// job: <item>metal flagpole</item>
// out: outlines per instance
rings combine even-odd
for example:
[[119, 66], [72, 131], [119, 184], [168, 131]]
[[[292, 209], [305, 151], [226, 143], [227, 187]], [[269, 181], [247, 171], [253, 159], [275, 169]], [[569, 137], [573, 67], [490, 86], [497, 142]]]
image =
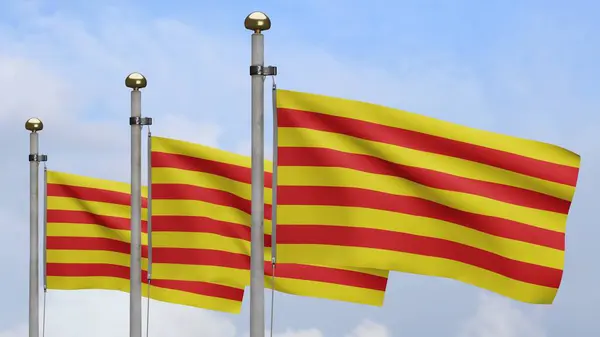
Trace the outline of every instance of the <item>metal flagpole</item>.
[[[148, 287], [150, 287], [150, 283], [152, 275], [152, 134], [150, 130], [148, 130], [147, 139], [147, 229], [148, 241], [147, 245], [148, 253], [148, 265], [147, 269], [148, 279]], [[148, 293], [150, 290], [148, 288]]]
[[142, 281], [141, 276], [142, 272], [141, 263], [141, 183], [141, 133], [143, 125], [148, 125], [152, 123], [150, 119], [141, 117], [141, 89], [147, 87], [147, 80], [141, 73], [131, 73], [125, 80], [126, 87], [131, 88], [131, 115], [129, 123], [131, 127], [131, 212], [130, 229], [131, 233], [130, 262], [130, 337], [142, 337]]
[[147, 239], [147, 277], [147, 289], [146, 322], [146, 332], [145, 336], [149, 337], [150, 312], [151, 296], [152, 265], [152, 159], [152, 136], [150, 128], [148, 128], [147, 139]]
[[272, 212], [271, 221], [272, 225], [271, 238], [271, 265], [272, 269], [271, 288], [271, 298], [270, 337], [273, 337], [274, 321], [275, 295], [275, 288], [277, 253], [277, 198], [278, 154], [278, 134], [277, 111], [276, 94], [277, 90], [275, 79], [273, 76], [272, 95], [272, 113], [273, 140], [272, 149], [273, 153], [272, 184]]
[[42, 255], [42, 271], [43, 283], [42, 324], [42, 337], [46, 336], [46, 324], [47, 294], [47, 230], [47, 209], [48, 189], [47, 168], [44, 163], [43, 174], [44, 195], [43, 198], [43, 220], [42, 224], [43, 228]]
[[272, 224], [271, 247], [273, 268], [275, 268], [277, 257], [277, 216], [277, 199], [278, 155], [278, 135], [277, 102], [276, 98], [277, 96], [277, 86], [274, 78], [273, 77], [272, 94], [273, 131], [273, 140], [272, 149], [273, 153], [272, 184]]
[[[44, 298], [47, 291], [47, 274], [46, 270], [47, 258], [47, 249], [46, 251], [47, 243], [47, 209], [48, 189], [47, 168], [44, 163], [43, 174], [44, 195], [43, 198], [43, 210], [42, 208], [43, 216], [43, 224], [42, 222], [43, 230], [42, 253], [43, 260], [42, 261], [42, 272], [43, 282]], [[44, 310], [44, 318], [45, 316], [45, 308]], [[44, 303], [44, 309], [45, 307], [45, 301]], [[45, 324], [42, 325], [45, 326]]]
[[246, 17], [244, 24], [246, 29], [253, 31], [251, 42], [251, 64], [250, 68], [251, 82], [251, 167], [252, 174], [251, 187], [251, 242], [250, 319], [250, 337], [264, 337], [265, 329], [264, 269], [264, 143], [264, 36], [260, 33], [269, 29], [271, 25], [270, 19], [263, 12], [253, 12]]
[[47, 160], [47, 156], [39, 154], [39, 132], [43, 130], [43, 124], [41, 120], [37, 118], [29, 118], [25, 124], [25, 129], [30, 131], [30, 152], [29, 156], [30, 168], [30, 248], [29, 281], [29, 337], [39, 337], [39, 270], [40, 266], [39, 259], [39, 163]]

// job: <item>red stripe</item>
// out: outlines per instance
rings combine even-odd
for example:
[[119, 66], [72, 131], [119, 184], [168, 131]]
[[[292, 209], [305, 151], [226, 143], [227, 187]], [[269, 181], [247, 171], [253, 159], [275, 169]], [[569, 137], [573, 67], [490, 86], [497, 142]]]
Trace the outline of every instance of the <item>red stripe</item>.
[[[47, 263], [46, 270], [48, 276], [71, 277], [111, 277], [129, 280], [130, 275], [130, 271], [128, 267], [106, 264], [71, 264]], [[243, 297], [244, 289], [242, 289], [204, 282], [161, 280], [156, 280], [152, 279], [152, 285], [160, 288], [183, 291], [190, 293], [238, 301], [242, 301]], [[142, 282], [147, 284], [147, 273], [142, 270]]]
[[[47, 186], [48, 191], [47, 192], [48, 196], [59, 197], [68, 197], [82, 200], [82, 202], [86, 201], [99, 202], [130, 206], [131, 200], [130, 193], [124, 193], [101, 189], [85, 187], [57, 184], [49, 184]], [[142, 207], [147, 208], [147, 198], [142, 196]]]
[[572, 186], [576, 186], [579, 169], [574, 167], [552, 163], [495, 149], [409, 130], [348, 118], [328, 115], [321, 113], [279, 108], [278, 113], [278, 127], [304, 128], [341, 134], [366, 140], [389, 144], [426, 152], [459, 158], [488, 165], [542, 179]]
[[[331, 268], [293, 264], [277, 264], [277, 276], [284, 278], [324, 282], [385, 291], [386, 278], [351, 271], [339, 270]], [[154, 247], [153, 252], [153, 263], [212, 266], [216, 266], [246, 270], [250, 269], [250, 257], [246, 254], [239, 254], [214, 250]], [[130, 247], [128, 243], [107, 239], [75, 237], [47, 237], [47, 250], [59, 250], [108, 251], [129, 254]], [[271, 276], [270, 262], [265, 260], [265, 275]], [[142, 257], [147, 258], [148, 246], [142, 246]], [[81, 275], [58, 275], [49, 273], [50, 276], [83, 276]], [[92, 276], [104, 276], [102, 275], [88, 275]]]
[[[225, 237], [250, 241], [251, 237], [251, 231], [250, 226], [220, 221], [205, 217], [175, 216], [153, 216], [153, 232], [173, 232], [196, 233], [205, 233], [216, 234]], [[76, 250], [80, 249], [116, 251], [129, 254], [129, 242], [114, 240], [106, 238], [88, 237], [70, 237], [48, 236], [48, 249], [72, 249]], [[271, 247], [271, 235], [265, 233], [265, 247]], [[108, 227], [110, 225], [106, 223], [104, 225]], [[49, 246], [53, 244], [60, 246]], [[142, 246], [144, 250], [146, 246]], [[69, 248], [63, 245], [68, 245]]]
[[272, 236], [269, 234], [265, 234], [264, 237], [264, 244], [265, 248], [271, 248], [272, 246], [272, 244], [271, 239], [272, 241]]
[[[312, 281], [349, 286], [382, 291], [386, 291], [387, 282], [387, 278], [360, 272], [324, 267], [307, 265], [295, 264], [278, 263], [276, 267], [276, 276], [280, 278], [295, 279], [299, 280]], [[266, 276], [272, 276], [271, 262], [266, 261], [264, 268]]]
[[[130, 278], [130, 268], [125, 266], [109, 264], [83, 263], [46, 263], [46, 270], [47, 276], [66, 277], [111, 277], [129, 280]], [[142, 283], [147, 283], [147, 272], [142, 269]]]
[[[225, 237], [250, 241], [251, 239], [251, 231], [249, 224], [245, 225], [215, 220], [207, 217], [183, 216], [153, 216], [153, 232], [172, 232], [195, 233], [203, 233], [216, 234]], [[264, 239], [264, 243], [267, 248], [271, 247], [271, 234], [265, 234]]]
[[423, 168], [407, 166], [387, 161], [379, 158], [366, 155], [347, 153], [331, 149], [316, 148], [281, 147], [278, 151], [278, 162], [280, 166], [341, 167], [372, 173], [407, 179], [425, 186], [452, 191], [473, 194], [520, 206], [561, 213], [568, 214], [571, 202], [538, 192], [515, 187], [458, 176]]
[[[384, 291], [387, 283], [387, 278], [354, 271], [341, 270], [333, 268], [296, 264], [277, 264], [276, 276], [282, 278], [323, 282]], [[239, 254], [215, 250], [201, 249], [167, 248], [153, 248], [153, 263], [207, 266], [215, 266], [250, 271], [250, 256], [246, 254]], [[265, 261], [265, 276], [271, 276], [271, 261]]]
[[190, 233], [194, 232], [201, 233], [210, 233], [220, 235], [226, 237], [250, 241], [250, 228], [249, 226], [215, 220], [207, 217], [181, 216], [153, 216], [152, 231], [155, 232], [179, 232]]
[[[90, 251], [106, 251], [126, 254], [130, 254], [131, 248], [130, 243], [121, 241], [104, 238], [80, 237], [71, 237], [49, 236], [46, 240], [46, 244], [47, 250], [70, 250], [77, 251], [75, 250]], [[146, 245], [142, 245], [142, 257], [147, 258], [148, 256], [148, 248]]]
[[214, 266], [248, 270], [250, 269], [250, 256], [246, 254], [241, 254], [223, 251], [204, 249], [170, 248], [162, 248], [155, 247], [153, 250], [153, 263], [191, 265]]
[[[177, 154], [164, 153], [152, 151], [152, 168], [172, 168], [190, 171], [202, 172], [216, 175], [236, 181], [249, 184], [251, 183], [251, 168], [240, 166], [204, 159]], [[271, 173], [265, 171], [264, 175], [265, 185], [270, 188], [272, 185], [272, 178]]]
[[286, 225], [279, 228], [277, 241], [281, 244], [308, 244], [372, 248], [441, 258], [469, 264], [516, 280], [547, 287], [558, 288], [562, 277], [562, 270], [536, 265], [514, 260], [476, 248], [445, 240], [402, 233], [364, 228], [354, 228], [334, 226], [310, 225]]
[[152, 279], [152, 286], [166, 289], [177, 290], [195, 294], [203, 295], [211, 297], [216, 297], [235, 301], [242, 302], [244, 294], [244, 288], [237, 288], [213, 283], [194, 281], [166, 280], [162, 280]]
[[[556, 249], [564, 250], [565, 244], [565, 234], [532, 226], [511, 220], [462, 211], [427, 200], [414, 197], [393, 195], [380, 192], [356, 188], [332, 187], [279, 186], [278, 191], [278, 199], [279, 205], [312, 205], [356, 207], [380, 210], [436, 219], [449, 222], [485, 233], [493, 235]], [[389, 224], [391, 228], [395, 224]]]
[[[206, 202], [212, 204], [225, 206], [237, 209], [251, 215], [251, 201], [231, 193], [222, 190], [206, 188], [191, 185], [177, 184], [153, 184], [152, 187], [153, 200], [189, 200]], [[264, 215], [266, 220], [270, 220], [272, 213], [272, 208], [270, 204], [265, 204]], [[250, 190], [250, 185], [247, 189]]]
[[[118, 230], [130, 230], [130, 219], [128, 218], [116, 217], [103, 215], [99, 215], [88, 212], [82, 211], [58, 210], [47, 210], [47, 223], [62, 223], [79, 224], [83, 225], [87, 224], [103, 226], [109, 229]], [[147, 233], [147, 221], [142, 220], [141, 224], [143, 233]]]

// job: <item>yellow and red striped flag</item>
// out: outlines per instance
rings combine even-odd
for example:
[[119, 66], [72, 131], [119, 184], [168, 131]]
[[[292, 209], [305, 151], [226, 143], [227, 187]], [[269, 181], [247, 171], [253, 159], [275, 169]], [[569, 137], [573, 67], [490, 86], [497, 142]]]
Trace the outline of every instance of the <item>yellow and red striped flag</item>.
[[[97, 289], [129, 291], [130, 235], [130, 184], [52, 171], [47, 171], [47, 222], [46, 245], [46, 272], [48, 289], [70, 290], [83, 289]], [[242, 287], [233, 287], [214, 284], [197, 279], [192, 282], [188, 280], [152, 280], [150, 294], [152, 299], [220, 311], [235, 313], [240, 312], [244, 291]], [[142, 230], [143, 282], [147, 284], [147, 273], [148, 259], [146, 209], [147, 205], [146, 188], [143, 188]], [[147, 287], [143, 287], [144, 297], [147, 292]]]
[[[234, 285], [248, 285], [250, 261], [250, 211], [251, 181], [250, 158], [220, 150], [173, 139], [152, 137], [153, 248], [153, 276], [157, 278], [194, 280], [200, 277], [210, 277], [213, 282]], [[352, 268], [328, 267], [318, 264], [281, 264], [277, 263], [275, 290], [296, 295], [338, 300], [379, 306], [383, 304], [388, 272], [384, 271]], [[266, 162], [265, 185], [265, 230], [269, 235], [271, 230], [271, 163]], [[270, 250], [268, 246], [265, 250], [265, 276], [271, 275]], [[270, 247], [270, 236], [265, 235], [265, 244]], [[266, 286], [270, 287], [271, 278], [266, 276]]]
[[318, 263], [373, 268], [452, 278], [525, 302], [552, 303], [561, 282], [564, 260], [566, 221], [578, 178], [580, 158], [577, 154], [553, 145], [479, 130], [415, 114], [367, 103], [304, 93], [277, 90], [279, 176], [278, 183], [278, 251], [281, 262]]

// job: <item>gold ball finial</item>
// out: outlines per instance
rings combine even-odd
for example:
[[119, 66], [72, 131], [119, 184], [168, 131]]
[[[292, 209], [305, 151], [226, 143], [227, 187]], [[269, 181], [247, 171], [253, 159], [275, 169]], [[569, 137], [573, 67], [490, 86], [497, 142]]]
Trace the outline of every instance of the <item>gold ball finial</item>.
[[43, 130], [43, 125], [42, 121], [38, 118], [33, 117], [28, 119], [25, 124], [25, 129], [31, 132], [37, 132]]
[[147, 87], [147, 80], [141, 73], [135, 72], [130, 74], [126, 77], [125, 82], [126, 87], [136, 90]]
[[256, 11], [249, 14], [246, 18], [244, 22], [245, 28], [254, 32], [257, 33], [271, 29], [271, 22], [269, 17], [263, 12]]

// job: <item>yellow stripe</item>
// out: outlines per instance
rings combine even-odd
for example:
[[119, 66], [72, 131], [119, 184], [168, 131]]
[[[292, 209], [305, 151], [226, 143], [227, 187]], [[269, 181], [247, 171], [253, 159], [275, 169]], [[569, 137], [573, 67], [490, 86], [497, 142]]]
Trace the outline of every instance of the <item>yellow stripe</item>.
[[[199, 158], [249, 168], [251, 162], [249, 157], [202, 145], [179, 140], [160, 137], [152, 137], [152, 151], [173, 154], [177, 154], [195, 158]], [[268, 161], [265, 161], [265, 172], [272, 172], [272, 162]]]
[[157, 300], [169, 303], [185, 305], [193, 307], [207, 309], [235, 314], [239, 314], [241, 310], [242, 302], [233, 300], [216, 297], [214, 297], [177, 290], [162, 288], [156, 286], [152, 286], [151, 291], [151, 298]]
[[329, 115], [345, 117], [424, 133], [495, 149], [550, 162], [579, 168], [579, 156], [573, 152], [554, 145], [544, 143], [476, 129], [444, 121], [421, 115], [368, 103], [325, 96], [282, 90], [277, 90], [277, 107], [315, 112]]
[[[384, 292], [375, 290], [341, 285], [322, 282], [285, 278], [278, 276], [275, 285], [275, 290], [282, 292], [301, 296], [305, 296], [373, 305], [379, 306], [383, 304]], [[154, 279], [176, 280], [209, 282], [236, 287], [245, 286], [249, 285], [250, 279], [250, 275], [249, 270], [212, 266], [157, 263], [153, 265], [153, 273]], [[265, 276], [265, 288], [271, 288], [271, 276]]]
[[[152, 176], [153, 184], [180, 184], [194, 186], [211, 189], [216, 189], [230, 193], [247, 200], [251, 200], [251, 185], [246, 183], [241, 182], [226, 178], [222, 176], [201, 172], [184, 170], [172, 168], [152, 168]], [[265, 188], [265, 203], [269, 204], [272, 202], [271, 195], [272, 193], [270, 188]], [[157, 199], [152, 202], [156, 203]]]
[[[47, 228], [47, 237], [70, 237], [103, 238], [121, 241], [129, 244], [131, 236], [129, 230], [118, 230], [110, 229], [102, 225], [90, 224], [55, 223], [48, 223]], [[141, 239], [142, 245], [147, 245], [147, 241], [148, 237], [147, 233], [142, 233]]]
[[[153, 184], [182, 184], [214, 189], [224, 191], [233, 194], [246, 200], [250, 200], [251, 194], [251, 185], [231, 180], [221, 176], [204, 173], [168, 168], [157, 168], [153, 170]], [[229, 221], [234, 214], [230, 214], [231, 207], [217, 205], [200, 201], [157, 199], [153, 199], [153, 212], [154, 216], [167, 215], [192, 216], [200, 216], [223, 221]], [[240, 216], [235, 217], [235, 223], [250, 226], [250, 217], [247, 213], [237, 210], [233, 211]], [[265, 204], [270, 205], [272, 201], [272, 190], [269, 188], [265, 188], [264, 193]], [[264, 226], [266, 234], [271, 234], [272, 230], [272, 225], [270, 220], [265, 220]], [[227, 217], [222, 217], [218, 214], [229, 214]]]
[[[235, 286], [249, 284], [249, 271], [231, 268], [211, 266], [154, 263], [153, 268], [154, 279], [172, 279], [194, 281], [202, 280]], [[355, 290], [351, 287], [299, 280], [283, 280], [283, 287], [277, 284], [277, 290], [301, 295], [341, 300], [376, 305], [381, 305], [383, 298], [383, 292], [364, 289]], [[237, 182], [223, 177], [205, 173], [167, 168], [154, 168], [153, 173], [153, 184], [184, 184], [227, 191], [247, 200], [251, 197], [251, 188], [249, 184]], [[222, 221], [247, 225], [251, 222], [249, 215], [236, 209], [194, 201], [170, 200], [153, 200], [154, 215], [170, 215], [203, 216]], [[162, 232], [153, 234], [154, 246], [188, 248], [212, 249], [249, 254], [249, 242], [237, 239], [235, 245], [230, 245], [233, 239], [211, 234]], [[213, 160], [246, 167], [250, 164], [249, 158], [238, 155], [225, 157], [202, 155], [202, 150], [194, 144], [189, 144], [192, 150], [165, 146], [158, 149], [153, 145], [154, 150], [161, 152], [174, 153]], [[366, 270], [371, 274], [387, 276], [389, 272], [378, 270]], [[265, 203], [271, 203], [271, 189], [265, 189]], [[270, 233], [270, 222], [265, 223], [266, 233]], [[265, 255], [270, 256], [270, 249], [266, 248]], [[356, 270], [356, 268], [338, 268], [341, 269]]]
[[250, 249], [250, 242], [245, 240], [226, 237], [215, 234], [203, 233], [171, 232], [153, 232], [152, 239], [152, 244], [154, 248], [177, 248], [200, 249], [216, 250], [249, 255]]
[[[156, 248], [179, 248], [202, 249], [225, 251], [241, 254], [249, 255], [249, 242], [244, 240], [227, 238], [214, 234], [207, 234], [176, 232], [158, 232], [153, 234], [153, 246]], [[249, 271], [226, 267], [193, 265], [161, 263], [153, 263], [153, 264], [153, 274], [155, 279], [175, 279], [195, 281], [200, 279], [192, 275], [202, 275], [202, 277], [229, 274], [226, 278], [234, 280], [243, 279], [240, 275], [244, 275]], [[353, 271], [387, 278], [390, 273], [386, 270], [360, 268], [342, 267], [336, 266], [335, 269]], [[269, 246], [265, 250], [265, 261], [270, 261], [271, 256]], [[224, 284], [232, 284], [227, 281], [222, 279], [222, 276], [218, 276], [219, 280], [209, 281]], [[331, 268], [327, 266], [311, 264], [317, 266]], [[240, 283], [235, 281], [234, 285]], [[186, 268], [193, 268], [186, 271]]]
[[[86, 264], [108, 264], [129, 267], [130, 265], [130, 255], [112, 251], [92, 250], [56, 250], [48, 249], [46, 252], [47, 256], [46, 259], [48, 263], [63, 263]], [[147, 270], [148, 263], [147, 258], [142, 258], [142, 266], [143, 270]]]
[[541, 228], [564, 233], [566, 228], [567, 215], [558, 213], [514, 205], [475, 195], [432, 188], [424, 186], [406, 179], [384, 175], [368, 173], [344, 168], [310, 167], [280, 167], [281, 176], [279, 183], [283, 186], [321, 186], [358, 188], [400, 196], [414, 197], [430, 201], [462, 211], [511, 220]]
[[243, 287], [250, 284], [250, 271], [246, 269], [231, 268], [218, 266], [196, 265], [180, 264], [158, 263], [153, 263], [152, 272], [154, 279], [169, 280], [194, 281], [207, 282], [214, 283], [236, 287]]
[[[247, 200], [251, 199], [251, 185], [226, 178], [222, 176], [200, 172], [170, 168], [152, 168], [153, 184], [182, 184], [220, 190], [228, 192]], [[231, 208], [200, 201], [153, 199], [153, 216], [165, 215], [196, 216], [208, 217], [212, 219], [246, 225], [250, 226], [250, 215], [236, 209], [231, 213]], [[154, 140], [161, 144], [161, 152], [176, 153], [210, 159], [243, 167], [250, 167], [250, 158], [228, 152], [190, 143], [170, 139], [154, 137]], [[265, 203], [270, 205], [272, 201], [272, 193], [270, 188], [265, 188]], [[270, 220], [265, 220], [265, 233], [270, 234], [272, 226]], [[184, 147], [186, 151], [173, 152], [172, 147]], [[220, 153], [213, 157], [209, 153]], [[271, 172], [270, 168], [266, 167], [266, 171]]]
[[[398, 164], [414, 167], [423, 168], [473, 179], [512, 186], [539, 192], [557, 197], [566, 200], [572, 200], [575, 188], [567, 185], [560, 184], [498, 168], [457, 158], [420, 151], [377, 142], [369, 141], [338, 134], [306, 129], [294, 128], [280, 128], [278, 143], [280, 147], [293, 147], [328, 148], [345, 152], [372, 156]], [[278, 179], [283, 178], [280, 174]]]
[[[490, 235], [472, 229], [436, 219], [412, 216], [394, 212], [382, 211], [372, 209], [334, 206], [306, 206], [296, 205], [292, 206], [282, 205], [279, 209], [279, 223], [287, 225], [304, 225], [325, 224], [329, 226], [341, 226], [359, 228], [369, 228], [410, 234], [446, 240], [455, 242], [507, 257], [511, 259], [554, 268], [561, 269], [564, 264], [564, 251], [522, 242]], [[277, 250], [287, 245], [279, 244]]]
[[[354, 287], [343, 285], [322, 282], [292, 279], [277, 277], [275, 283], [275, 289], [281, 292], [295, 295], [333, 300], [378, 306], [382, 306], [384, 301], [385, 292], [376, 290]], [[265, 277], [265, 288], [271, 288], [272, 286], [270, 277]]]
[[[389, 270], [384, 270], [364, 268], [355, 268], [344, 266], [346, 267], [341, 267], [336, 265], [333, 269], [341, 270], [358, 272], [360, 273], [378, 276], [388, 278], [389, 274]], [[270, 262], [272, 257], [271, 252], [271, 247], [265, 247], [264, 251], [265, 257], [265, 261]], [[318, 264], [311, 264], [309, 265], [314, 266], [328, 268], [333, 268], [330, 266], [322, 265]], [[293, 224], [292, 222], [287, 224]]]
[[[240, 210], [235, 208], [208, 203], [200, 201], [188, 200], [167, 200], [161, 199], [159, 200], [153, 200], [153, 216], [184, 216], [207, 217], [216, 220], [249, 226], [251, 222], [250, 215]], [[265, 227], [271, 226], [270, 220], [265, 220]]]
[[153, 201], [153, 216], [202, 216], [206, 217], [207, 216], [213, 219], [239, 224], [250, 224], [250, 215], [236, 208], [209, 203], [201, 201], [191, 200], [178, 200], [158, 199]]
[[[48, 184], [57, 184], [81, 187], [85, 187], [130, 194], [131, 190], [130, 184], [122, 182], [95, 178], [84, 176], [61, 172], [53, 171], [48, 170], [47, 173], [47, 180]], [[147, 197], [147, 186], [142, 186], [142, 195]]]
[[[152, 299], [169, 303], [185, 305], [200, 308], [237, 314], [240, 313], [242, 302], [192, 293], [188, 292], [151, 286], [151, 297]], [[125, 292], [129, 293], [129, 280], [119, 278], [107, 277], [61, 277], [49, 276], [47, 279], [48, 289], [59, 290], [79, 290], [86, 289], [113, 290]], [[142, 296], [147, 297], [148, 285], [142, 285]]]
[[[334, 269], [341, 270], [352, 271], [361, 273], [371, 275], [387, 278], [389, 277], [390, 270], [385, 270], [366, 268], [354, 268], [343, 266], [335, 266]], [[310, 264], [310, 265], [319, 267], [332, 268], [331, 266], [322, 265]]]
[[279, 245], [278, 250], [278, 260], [282, 263], [290, 262], [299, 263], [311, 263], [318, 262], [324, 264], [334, 265], [340, 261], [357, 266], [369, 267], [425, 275], [445, 277], [457, 280], [480, 287], [523, 302], [541, 304], [551, 304], [556, 294], [557, 289], [535, 285], [514, 280], [474, 266], [451, 260], [411, 254], [364, 248], [317, 245]]
[[[79, 211], [87, 212], [98, 215], [124, 218], [129, 219], [131, 214], [130, 207], [116, 204], [99, 202], [89, 201], [74, 198], [60, 197], [53, 197], [49, 196], [47, 200], [48, 204], [47, 203], [48, 210], [56, 210]], [[147, 220], [147, 211], [144, 207], [142, 210], [142, 220]]]
[[[200, 234], [192, 233], [191, 238], [189, 233], [179, 232], [158, 232], [153, 234], [153, 247], [158, 248], [177, 248], [204, 249], [224, 251], [241, 254], [249, 255], [249, 243], [245, 240], [226, 238], [213, 234]], [[360, 268], [342, 267], [336, 266], [335, 269], [359, 272], [361, 273], [383, 277], [388, 277], [390, 271], [384, 270]], [[167, 277], [168, 273], [160, 273], [159, 265], [171, 265], [162, 263], [154, 263], [152, 268], [159, 268], [153, 271], [155, 278], [168, 279], [176, 279], [171, 277]], [[264, 261], [271, 261], [270, 247], [264, 248], [265, 256]], [[209, 268], [223, 268], [228, 272], [232, 269], [227, 267], [205, 266]], [[312, 264], [312, 265], [321, 267], [330, 268], [329, 266], [318, 265]], [[214, 274], [217, 272], [213, 271], [205, 274]], [[197, 273], [203, 275], [206, 273]], [[173, 264], [178, 266], [181, 264]], [[175, 273], [174, 271], [169, 273]]]
[[[125, 279], [113, 277], [101, 277], [97, 276], [89, 277], [77, 277], [55, 276], [47, 276], [47, 285], [48, 289], [61, 290], [80, 290], [87, 289], [110, 290], [114, 290], [126, 292], [129, 292], [130, 283], [128, 279]], [[142, 287], [145, 297], [146, 291], [146, 287]]]

